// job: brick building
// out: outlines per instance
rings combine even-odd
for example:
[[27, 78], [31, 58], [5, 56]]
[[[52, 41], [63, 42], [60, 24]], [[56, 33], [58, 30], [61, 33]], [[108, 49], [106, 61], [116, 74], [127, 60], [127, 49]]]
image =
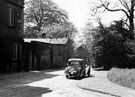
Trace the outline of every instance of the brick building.
[[70, 40], [66, 38], [62, 38], [54, 39], [45, 38], [43, 39], [24, 39], [25, 43], [24, 48], [25, 46], [24, 53], [24, 58], [23, 63], [24, 63], [23, 67], [24, 66], [26, 70], [42, 70], [51, 68], [55, 68], [64, 67], [66, 65], [67, 59], [71, 57], [70, 54], [71, 56], [73, 49], [72, 51]]
[[85, 46], [85, 44], [84, 46], [83, 44], [79, 46], [74, 49], [74, 57], [76, 57], [86, 59], [87, 55], [87, 50]]
[[23, 31], [23, 14], [24, 0], [0, 0], [0, 71], [1, 73], [6, 72], [21, 71], [20, 64], [21, 66], [21, 59], [23, 39], [22, 35]]

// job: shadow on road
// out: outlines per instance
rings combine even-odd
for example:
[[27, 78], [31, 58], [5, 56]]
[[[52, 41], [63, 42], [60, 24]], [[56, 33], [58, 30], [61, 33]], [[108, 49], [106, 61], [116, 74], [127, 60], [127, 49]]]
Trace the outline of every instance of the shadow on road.
[[93, 68], [93, 70], [98, 71], [109, 71], [109, 70], [102, 68]]
[[13, 75], [15, 76], [11, 75], [10, 76], [0, 79], [0, 88], [5, 87], [10, 85], [19, 84], [25, 84], [32, 83], [33, 82], [42, 80], [52, 78], [58, 76], [57, 74], [51, 74], [45, 71], [35, 71], [37, 72], [33, 71], [35, 72], [30, 72], [26, 74], [18, 75]]
[[93, 75], [89, 75], [91, 76], [79, 77], [71, 78], [69, 79], [76, 80], [81, 80], [87, 78], [96, 77]]
[[48, 88], [34, 87], [22, 85], [15, 85], [9, 88], [6, 88], [1, 91], [0, 92], [0, 97], [42, 97], [43, 94], [48, 93], [53, 91]]
[[85, 76], [84, 78], [96, 77], [92, 74], [89, 76]]
[[48, 93], [53, 91], [48, 88], [45, 87], [31, 86], [27, 84], [38, 81], [44, 80], [58, 76], [58, 74], [52, 74], [48, 71], [31, 71], [33, 72], [28, 72], [25, 74], [14, 74], [16, 75], [9, 74], [9, 76], [7, 77], [1, 78], [0, 81], [0, 97], [42, 97], [42, 94]]

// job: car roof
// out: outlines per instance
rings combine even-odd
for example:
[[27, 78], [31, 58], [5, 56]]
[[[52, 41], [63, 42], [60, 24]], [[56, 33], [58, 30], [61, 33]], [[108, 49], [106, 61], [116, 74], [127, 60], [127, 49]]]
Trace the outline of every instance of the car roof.
[[84, 61], [84, 59], [78, 58], [71, 58], [67, 60], [69, 61], [67, 62], [74, 61]]

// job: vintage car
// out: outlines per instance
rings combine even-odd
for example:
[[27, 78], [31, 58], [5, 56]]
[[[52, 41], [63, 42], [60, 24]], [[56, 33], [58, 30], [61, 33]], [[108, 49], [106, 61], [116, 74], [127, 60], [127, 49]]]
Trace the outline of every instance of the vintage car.
[[84, 59], [76, 58], [73, 58], [69, 59], [67, 63], [67, 67], [65, 69], [65, 74], [66, 78], [80, 77], [84, 77], [87, 76], [85, 75], [90, 76], [90, 66], [86, 64]]

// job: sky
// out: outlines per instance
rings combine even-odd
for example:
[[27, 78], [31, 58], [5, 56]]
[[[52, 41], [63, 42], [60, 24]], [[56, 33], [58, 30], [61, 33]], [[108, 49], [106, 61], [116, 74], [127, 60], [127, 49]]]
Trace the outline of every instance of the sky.
[[58, 6], [68, 12], [69, 20], [74, 23], [78, 30], [79, 30], [84, 26], [86, 21], [87, 21], [88, 17], [88, 12], [89, 14], [88, 9], [88, 0], [53, 0]]
[[[85, 23], [89, 20], [87, 19], [91, 19], [91, 22], [92, 20], [94, 26], [97, 26], [97, 24], [95, 20], [92, 19], [94, 18], [90, 17], [90, 7], [94, 6], [93, 5], [93, 4], [89, 2], [91, 1], [92, 3], [92, 0], [53, 0], [59, 7], [67, 11], [68, 12], [69, 20], [74, 23], [78, 30], [79, 30], [85, 26]], [[102, 18], [101, 22], [104, 24], [108, 26], [113, 20], [119, 20], [123, 14], [124, 13], [118, 12], [110, 12], [102, 14]], [[96, 0], [94, 0], [95, 3]]]

